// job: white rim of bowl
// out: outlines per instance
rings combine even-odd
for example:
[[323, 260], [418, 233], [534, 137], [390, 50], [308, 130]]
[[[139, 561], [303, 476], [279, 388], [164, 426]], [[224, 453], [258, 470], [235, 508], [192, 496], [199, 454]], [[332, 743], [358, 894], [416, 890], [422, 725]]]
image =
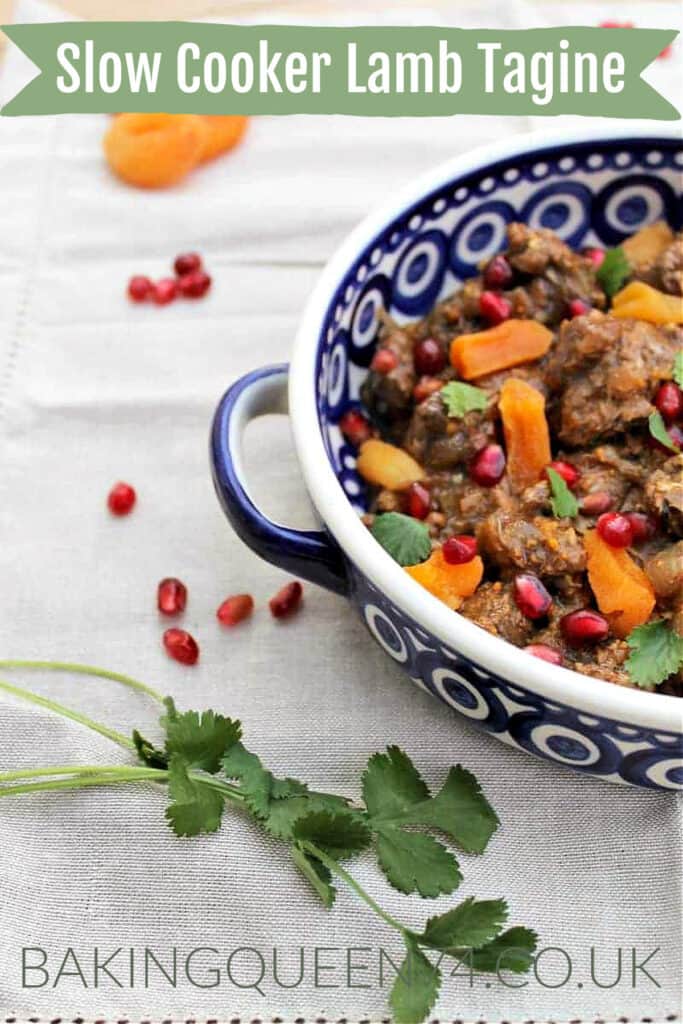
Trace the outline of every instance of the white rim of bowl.
[[305, 308], [295, 342], [290, 372], [289, 405], [295, 443], [306, 486], [322, 521], [350, 559], [390, 601], [452, 649], [508, 681], [545, 698], [590, 714], [661, 732], [683, 731], [683, 699], [623, 687], [544, 662], [495, 636], [453, 611], [410, 578], [373, 538], [352, 507], [332, 469], [325, 450], [317, 414], [315, 370], [319, 333], [333, 295], [359, 254], [410, 206], [451, 180], [466, 176], [492, 163], [552, 147], [587, 142], [599, 143], [642, 138], [681, 140], [681, 132], [664, 130], [659, 126], [627, 131], [532, 132], [484, 146], [441, 164], [405, 186], [364, 219], [342, 242], [323, 270]]

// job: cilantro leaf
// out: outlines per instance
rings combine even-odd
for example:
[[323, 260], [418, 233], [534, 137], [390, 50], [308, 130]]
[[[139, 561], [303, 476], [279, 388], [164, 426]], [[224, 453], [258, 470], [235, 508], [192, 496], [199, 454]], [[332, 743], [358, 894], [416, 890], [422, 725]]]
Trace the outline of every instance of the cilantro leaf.
[[263, 825], [269, 833], [279, 839], [290, 840], [294, 837], [294, 829], [297, 821], [313, 812], [326, 812], [333, 813], [348, 811], [354, 814], [348, 806], [348, 802], [343, 798], [327, 794], [309, 791], [302, 793], [271, 800], [268, 811], [268, 816], [263, 821]]
[[429, 790], [409, 757], [398, 746], [388, 746], [386, 754], [378, 753], [370, 758], [362, 779], [363, 795], [364, 803], [370, 815], [391, 815], [405, 810], [412, 805], [430, 798]]
[[431, 963], [412, 940], [406, 938], [407, 953], [396, 978], [390, 994], [389, 1001], [396, 1024], [420, 1024], [428, 1015], [436, 1001], [441, 981], [441, 974], [438, 968]]
[[378, 832], [377, 853], [380, 866], [393, 887], [406, 894], [417, 892], [424, 898], [432, 898], [453, 892], [461, 882], [462, 877], [456, 858], [439, 842], [431, 836], [416, 832], [410, 832], [391, 826], [381, 826]]
[[410, 566], [425, 561], [431, 553], [431, 543], [427, 525], [414, 517], [394, 512], [377, 515], [371, 528], [371, 533], [387, 552], [402, 566]]
[[498, 826], [498, 818], [483, 794], [474, 775], [459, 765], [451, 768], [443, 787], [436, 796], [412, 805], [404, 811], [372, 818], [371, 825], [375, 828], [385, 824], [402, 825], [421, 825], [437, 829], [448, 835], [466, 851], [476, 853], [483, 852], [491, 836]]
[[441, 389], [440, 394], [447, 408], [448, 417], [461, 418], [471, 411], [481, 411], [487, 408], [488, 400], [488, 395], [481, 389], [461, 381], [452, 381]]
[[161, 769], [165, 769], [168, 764], [168, 757], [163, 751], [158, 749], [135, 729], [132, 734], [132, 739], [139, 757], [142, 762], [150, 767]]
[[507, 903], [503, 900], [490, 900], [478, 901], [471, 897], [446, 913], [428, 919], [424, 932], [419, 936], [419, 940], [425, 944], [448, 953], [453, 953], [464, 947], [476, 948], [494, 939], [499, 933], [507, 918]]
[[293, 837], [301, 843], [310, 843], [338, 861], [355, 855], [367, 847], [371, 841], [371, 831], [358, 815], [345, 811], [332, 812], [328, 811], [313, 811], [295, 822], [293, 828]]
[[537, 945], [537, 936], [535, 932], [524, 927], [517, 926], [509, 929], [501, 934], [490, 942], [472, 951], [470, 964], [474, 971], [489, 972], [497, 972], [507, 970], [517, 973], [523, 973], [528, 970], [533, 962], [533, 954]]
[[607, 251], [596, 275], [598, 280], [607, 296], [611, 298], [620, 288], [631, 272], [631, 267], [623, 249], [619, 246]]
[[680, 450], [674, 443], [669, 434], [662, 416], [659, 411], [655, 411], [648, 417], [648, 423], [650, 435], [661, 444], [668, 449], [676, 453]]
[[172, 801], [164, 814], [176, 836], [194, 836], [204, 833], [212, 833], [220, 829], [224, 800], [221, 794], [200, 781], [190, 778], [186, 761], [178, 755], [170, 759], [168, 779], [169, 793]]
[[553, 513], [557, 518], [570, 517], [574, 517], [578, 514], [579, 508], [578, 502], [565, 481], [556, 470], [549, 466], [546, 469], [547, 476], [550, 484], [551, 494], [551, 505]]
[[332, 875], [329, 869], [317, 859], [307, 853], [297, 846], [292, 846], [291, 852], [294, 862], [311, 884], [320, 897], [325, 907], [329, 908], [333, 905], [336, 895], [336, 889], [332, 882]]
[[255, 815], [262, 818], [267, 816], [274, 779], [271, 773], [264, 768], [258, 756], [247, 750], [241, 742], [236, 742], [227, 752], [223, 758], [222, 765], [226, 776], [230, 779], [236, 779], [240, 781], [242, 791], [246, 799], [247, 804]]
[[683, 388], [683, 348], [677, 352], [674, 362], [674, 366], [672, 372], [672, 377], [679, 387]]
[[178, 712], [173, 707], [173, 712], [161, 719], [166, 731], [165, 751], [169, 758], [179, 754], [187, 763], [188, 767], [201, 769], [213, 774], [219, 771], [222, 758], [227, 749], [239, 740], [241, 733], [240, 723], [209, 710], [200, 714], [196, 711]]
[[674, 632], [662, 618], [635, 628], [626, 639], [631, 651], [625, 666], [631, 678], [641, 689], [652, 690], [683, 666], [683, 637]]

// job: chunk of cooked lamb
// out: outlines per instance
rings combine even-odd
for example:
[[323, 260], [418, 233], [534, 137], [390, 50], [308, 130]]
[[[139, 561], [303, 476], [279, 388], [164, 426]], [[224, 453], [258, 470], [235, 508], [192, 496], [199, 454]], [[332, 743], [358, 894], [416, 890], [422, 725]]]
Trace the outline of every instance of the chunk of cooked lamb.
[[674, 456], [666, 461], [662, 467], [651, 474], [645, 485], [645, 500], [651, 511], [658, 515], [667, 529], [677, 537], [683, 537], [683, 454]]
[[485, 582], [479, 586], [475, 593], [464, 601], [459, 611], [466, 617], [488, 631], [518, 646], [522, 646], [530, 641], [534, 628], [532, 622], [518, 608], [513, 598], [511, 585], [498, 582]]
[[528, 571], [542, 577], [560, 576], [582, 572], [586, 566], [586, 558], [582, 542], [573, 526], [565, 521], [539, 516], [528, 519], [510, 512], [498, 511], [488, 516], [480, 526], [477, 535], [482, 553], [498, 566], [502, 572], [508, 574], [518, 571]]

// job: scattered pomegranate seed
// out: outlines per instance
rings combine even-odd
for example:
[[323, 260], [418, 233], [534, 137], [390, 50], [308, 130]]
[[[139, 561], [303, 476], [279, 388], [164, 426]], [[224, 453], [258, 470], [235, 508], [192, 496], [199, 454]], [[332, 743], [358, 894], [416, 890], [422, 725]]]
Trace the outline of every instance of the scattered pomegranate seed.
[[484, 270], [483, 279], [485, 285], [487, 289], [502, 289], [510, 285], [513, 279], [513, 271], [507, 259], [504, 255], [499, 254], [491, 259]]
[[525, 573], [516, 575], [513, 581], [513, 597], [518, 608], [525, 616], [533, 620], [541, 618], [547, 614], [552, 604], [552, 597], [538, 577], [530, 573]]
[[588, 516], [592, 516], [599, 515], [608, 511], [613, 506], [613, 497], [607, 492], [600, 491], [593, 492], [585, 496], [581, 501], [581, 509], [582, 513]]
[[271, 614], [276, 618], [285, 618], [290, 616], [297, 612], [302, 602], [303, 591], [302, 584], [296, 580], [287, 584], [282, 588], [278, 592], [269, 602]]
[[229, 597], [221, 603], [216, 613], [217, 618], [224, 626], [234, 626], [247, 618], [252, 614], [254, 607], [254, 602], [251, 594], [237, 594]]
[[158, 584], [157, 600], [157, 604], [159, 612], [168, 616], [174, 616], [182, 613], [186, 607], [187, 597], [187, 588], [178, 578], [165, 578]]
[[370, 424], [366, 417], [359, 411], [355, 409], [350, 409], [342, 415], [339, 421], [339, 426], [342, 433], [347, 440], [356, 447], [360, 447], [361, 444], [372, 436], [372, 429]]
[[563, 636], [567, 643], [574, 647], [580, 647], [584, 645], [598, 643], [606, 639], [609, 633], [609, 624], [603, 616], [591, 609], [580, 609], [564, 616], [560, 621], [560, 628]]
[[583, 254], [591, 261], [596, 270], [602, 265], [605, 257], [605, 250], [597, 247], [590, 247], [585, 249]]
[[376, 350], [369, 367], [374, 371], [383, 375], [390, 373], [398, 364], [398, 358], [392, 350], [385, 348]]
[[444, 385], [444, 381], [436, 377], [422, 376], [418, 381], [413, 390], [413, 398], [418, 403], [422, 402], [432, 394], [442, 389]]
[[482, 487], [493, 487], [499, 482], [505, 471], [506, 461], [504, 452], [501, 446], [496, 444], [489, 444], [476, 455], [470, 464], [469, 471], [471, 478]]
[[178, 255], [174, 262], [174, 270], [177, 276], [181, 277], [198, 270], [202, 269], [202, 259], [198, 253], [192, 252]]
[[568, 315], [572, 318], [590, 313], [592, 307], [582, 299], [574, 298], [568, 304]]
[[176, 280], [171, 278], [164, 278], [154, 283], [153, 287], [152, 296], [153, 300], [156, 304], [163, 305], [170, 303], [176, 298], [178, 291], [178, 286]]
[[562, 460], [556, 460], [549, 463], [549, 468], [552, 468], [565, 482], [571, 490], [576, 485], [580, 477], [580, 472], [574, 465]]
[[601, 538], [609, 545], [616, 548], [625, 548], [633, 544], [633, 528], [628, 518], [623, 514], [616, 512], [608, 512], [601, 515], [597, 522], [597, 531]]
[[552, 664], [560, 666], [563, 664], [563, 657], [560, 651], [548, 645], [542, 644], [532, 644], [527, 646], [523, 649], [528, 653], [540, 659]]
[[179, 662], [186, 665], [192, 665], [196, 663], [199, 657], [199, 648], [195, 640], [187, 631], [176, 628], [170, 628], [163, 633], [163, 644], [170, 657]]
[[674, 381], [668, 381], [661, 384], [657, 392], [654, 403], [664, 419], [669, 424], [673, 423], [683, 415], [683, 392]]
[[606, 20], [598, 24], [600, 28], [634, 28], [634, 23], [629, 21], [627, 22], [621, 22], [614, 20]]
[[632, 512], [623, 513], [630, 523], [633, 535], [633, 544], [639, 544], [651, 539], [655, 534], [657, 530], [657, 522], [654, 517], [646, 513]]
[[434, 375], [442, 371], [446, 364], [446, 356], [444, 351], [437, 341], [431, 338], [427, 338], [419, 342], [414, 349], [414, 363], [416, 372], [420, 375]]
[[418, 482], [413, 482], [407, 492], [407, 499], [406, 503], [408, 514], [417, 519], [424, 520], [431, 510], [431, 496], [428, 489]]
[[505, 321], [510, 318], [512, 307], [511, 303], [503, 296], [499, 293], [492, 291], [485, 291], [481, 293], [479, 300], [479, 306], [480, 314], [493, 325], [497, 325]]
[[178, 287], [182, 295], [187, 298], [199, 298], [204, 296], [211, 286], [212, 280], [210, 276], [204, 270], [194, 270], [178, 278]]
[[147, 300], [150, 296], [154, 287], [150, 278], [142, 275], [137, 275], [130, 278], [127, 291], [131, 300], [139, 303]]
[[449, 564], [465, 564], [473, 560], [477, 553], [477, 541], [475, 537], [464, 535], [457, 535], [447, 539], [442, 546], [442, 554], [445, 561]]
[[131, 512], [136, 502], [136, 492], [132, 486], [124, 482], [118, 482], [113, 486], [108, 495], [107, 502], [109, 509], [114, 515], [121, 516], [125, 516]]

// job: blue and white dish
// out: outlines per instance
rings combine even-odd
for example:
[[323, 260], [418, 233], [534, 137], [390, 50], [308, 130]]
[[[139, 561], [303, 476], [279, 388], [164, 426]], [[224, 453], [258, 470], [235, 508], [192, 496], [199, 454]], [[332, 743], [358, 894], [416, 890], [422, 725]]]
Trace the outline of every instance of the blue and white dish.
[[[588, 245], [614, 246], [649, 222], [664, 218], [676, 229], [682, 225], [683, 148], [678, 136], [564, 136], [555, 138], [528, 136], [485, 148], [436, 168], [366, 219], [339, 248], [321, 276], [304, 313], [291, 364], [264, 368], [248, 374], [230, 388], [217, 408], [212, 435], [213, 472], [218, 496], [237, 533], [259, 554], [284, 569], [349, 597], [375, 641], [423, 688], [502, 741], [587, 774], [655, 789], [683, 789], [683, 700], [618, 686], [540, 661], [453, 612], [412, 580], [375, 541], [358, 518], [366, 503], [365, 485], [355, 470], [355, 451], [344, 439], [337, 423], [342, 413], [359, 403], [359, 392], [377, 340], [377, 311], [383, 307], [399, 322], [420, 318], [505, 244], [505, 227], [512, 219], [553, 229], [573, 247]], [[250, 498], [241, 464], [240, 443], [243, 428], [252, 417], [289, 410], [305, 483], [321, 522], [320, 532], [292, 530], [268, 520]]]

